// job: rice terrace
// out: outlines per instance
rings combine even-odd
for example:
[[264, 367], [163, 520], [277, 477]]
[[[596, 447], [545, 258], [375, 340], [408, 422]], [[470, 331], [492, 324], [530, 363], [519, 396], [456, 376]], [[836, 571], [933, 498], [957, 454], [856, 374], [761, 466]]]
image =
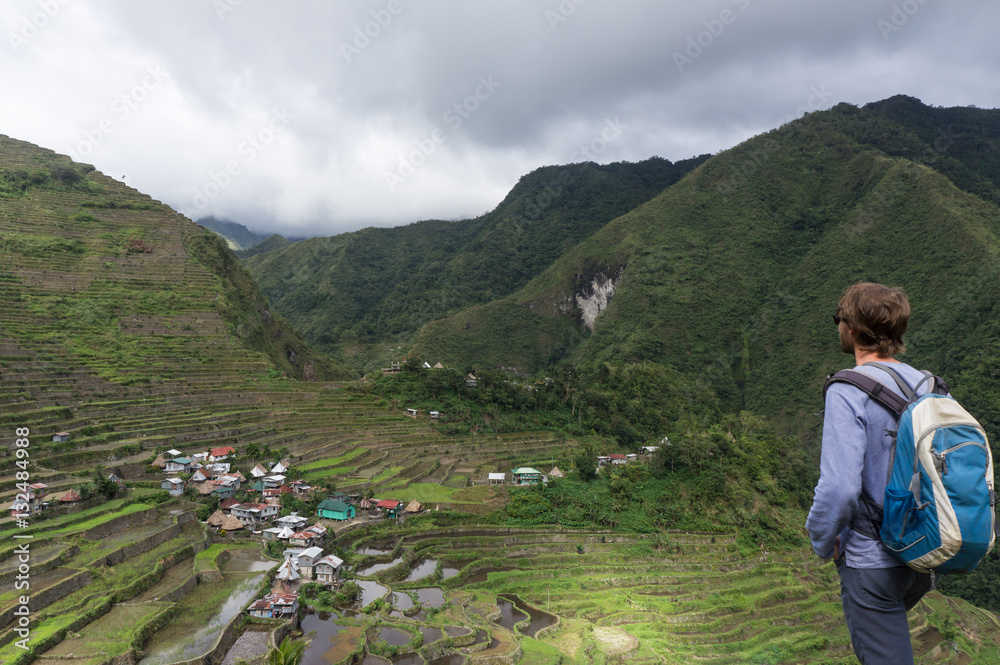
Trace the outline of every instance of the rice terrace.
[[[436, 277], [448, 272], [459, 308], [422, 310], [403, 294], [381, 319], [371, 291], [392, 291], [364, 272], [363, 253], [376, 246], [399, 262], [419, 260], [375, 229], [345, 239], [272, 244], [278, 249], [236, 256], [219, 236], [122, 182], [46, 149], [0, 135], [0, 493], [6, 509], [0, 522], [0, 663], [12, 665], [257, 665], [300, 644], [305, 665], [581, 663], [856, 664], [841, 609], [836, 569], [813, 555], [803, 526], [816, 476], [817, 400], [796, 402], [789, 395], [815, 395], [838, 355], [808, 356], [809, 377], [790, 371], [781, 359], [801, 348], [829, 346], [814, 326], [788, 322], [840, 285], [719, 268], [742, 294], [726, 304], [704, 295], [727, 291], [701, 263], [723, 253], [798, 252], [806, 265], [825, 225], [849, 224], [828, 211], [878, 185], [912, 188], [917, 207], [955, 212], [943, 235], [993, 237], [996, 205], [897, 155], [917, 137], [881, 131], [891, 122], [874, 110], [849, 107], [803, 117], [733, 202], [715, 197], [719, 178], [759, 147], [742, 147], [684, 164], [659, 161], [594, 168], [573, 185], [593, 194], [612, 179], [620, 189], [585, 238], [559, 236], [560, 254], [502, 294], [503, 275], [477, 265], [477, 279], [497, 279], [490, 301], [460, 300], [468, 256], [411, 265], [435, 303], [449, 300]], [[994, 552], [982, 576], [946, 581], [910, 611], [911, 634], [917, 663], [1000, 663]], [[781, 205], [792, 165], [829, 180], [830, 199], [815, 185], [815, 211], [769, 212], [746, 223], [753, 242], [734, 244], [707, 221], [684, 226], [704, 209], [721, 218]], [[308, 309], [279, 312], [279, 295], [310, 303], [311, 290], [358, 318], [321, 332], [288, 322]], [[509, 205], [539, 196], [552, 172], [523, 177], [496, 214], [475, 224], [510, 223]], [[335, 257], [353, 256], [359, 272], [331, 269], [358, 288], [312, 285], [329, 248]], [[996, 356], [984, 352], [958, 373], [967, 392], [996, 378]], [[996, 285], [986, 277], [966, 291], [919, 295], [955, 307], [988, 300]], [[916, 353], [948, 355], [933, 321], [921, 321]], [[656, 339], [649, 317], [669, 304], [672, 332]], [[555, 221], [585, 198], [579, 191], [543, 211]], [[993, 432], [996, 405], [984, 398], [977, 405]], [[759, 228], [785, 222], [809, 238]], [[261, 291], [279, 273], [287, 280], [280, 294]], [[674, 229], [678, 244], [657, 241], [660, 227]], [[581, 310], [599, 311], [598, 325], [582, 325]], [[771, 294], [749, 279], [782, 285]], [[614, 291], [602, 314], [592, 303]], [[749, 256], [756, 270], [770, 266], [765, 258]], [[347, 292], [371, 305], [354, 309]]]

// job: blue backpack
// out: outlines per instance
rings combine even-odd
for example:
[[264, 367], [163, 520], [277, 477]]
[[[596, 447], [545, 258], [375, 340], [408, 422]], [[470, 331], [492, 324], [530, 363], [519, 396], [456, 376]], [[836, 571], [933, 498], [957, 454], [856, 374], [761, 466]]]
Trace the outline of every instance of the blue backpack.
[[[940, 378], [924, 371], [924, 379], [912, 390], [895, 370], [883, 363], [866, 363], [880, 368], [891, 375], [904, 396], [899, 395], [868, 375], [851, 370], [841, 371], [828, 378], [827, 387], [834, 382], [846, 382], [860, 389], [898, 416], [897, 432], [888, 432], [893, 437], [888, 479], [882, 507], [865, 495], [860, 498], [858, 511], [851, 524], [851, 529], [881, 541], [885, 550], [901, 562], [920, 572], [951, 573], [970, 573], [992, 549], [997, 526], [994, 506], [996, 499], [991, 451], [984, 429], [948, 392], [948, 388]], [[930, 391], [918, 397], [915, 393], [924, 381], [930, 381]]]

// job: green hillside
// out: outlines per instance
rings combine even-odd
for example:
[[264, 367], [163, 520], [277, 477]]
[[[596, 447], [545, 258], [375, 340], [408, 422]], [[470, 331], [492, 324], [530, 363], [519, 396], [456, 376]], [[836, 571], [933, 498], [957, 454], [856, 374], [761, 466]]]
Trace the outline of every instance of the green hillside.
[[[830, 316], [842, 291], [850, 283], [866, 278], [906, 287], [915, 311], [908, 338], [910, 361], [944, 374], [961, 394], [964, 374], [980, 372], [996, 342], [998, 317], [996, 255], [1000, 247], [1000, 208], [962, 189], [938, 171], [877, 149], [871, 130], [892, 124], [871, 110], [842, 105], [830, 111], [814, 114], [719, 154], [653, 200], [615, 220], [570, 251], [517, 294], [424, 326], [413, 348], [414, 354], [447, 362], [521, 367], [526, 373], [538, 372], [566, 353], [578, 371], [593, 373], [603, 366], [655, 361], [709, 383], [730, 412], [744, 408], [780, 418], [806, 432], [816, 423], [823, 377], [848, 362], [838, 350]], [[596, 292], [613, 285], [613, 295], [590, 329], [582, 319]], [[867, 144], [855, 139], [868, 134]]]
[[245, 263], [275, 307], [294, 324], [313, 345], [366, 370], [377, 368], [384, 358], [350, 357], [376, 344], [408, 343], [410, 335], [424, 323], [471, 306], [492, 301], [517, 290], [579, 241], [585, 239], [613, 219], [660, 192], [703, 161], [704, 157], [673, 163], [659, 157], [635, 164], [621, 163], [602, 166], [590, 163], [541, 168], [525, 176], [496, 209], [476, 219], [457, 222], [430, 220], [395, 228], [371, 228], [327, 238], [308, 239], [273, 251], [246, 256]]
[[225, 239], [228, 247], [234, 251], [247, 250], [257, 246], [268, 238], [251, 231], [244, 225], [228, 220], [216, 218], [212, 216], [199, 218], [196, 223], [216, 233]]
[[[454, 297], [472, 308], [424, 328], [415, 351], [461, 369], [424, 371], [417, 365], [361, 385], [336, 381], [347, 373], [314, 352], [280, 319], [221, 238], [110, 177], [30, 144], [0, 137], [0, 427], [30, 429], [30, 480], [47, 484], [51, 496], [89, 481], [102, 466], [129, 471], [127, 496], [31, 523], [34, 594], [31, 653], [14, 646], [12, 591], [0, 599], [0, 662], [129, 662], [188, 639], [244, 580], [216, 555], [234, 544], [195, 519], [212, 504], [169, 501], [145, 465], [156, 452], [175, 447], [187, 453], [230, 444], [244, 473], [254, 460], [288, 454], [294, 474], [313, 484], [434, 507], [401, 525], [378, 519], [326, 545], [358, 565], [402, 559], [377, 575], [391, 592], [351, 620], [360, 640], [379, 650], [378, 631], [389, 623], [415, 636], [461, 627], [423, 652], [428, 661], [453, 647], [531, 663], [576, 662], [851, 663], [832, 568], [811, 556], [801, 529], [812, 478], [801, 437], [741, 408], [748, 407], [807, 430], [801, 415], [826, 367], [838, 365], [829, 314], [846, 278], [935, 281], [941, 290], [910, 288], [918, 314], [910, 342], [914, 355], [957, 369], [956, 392], [978, 385], [976, 411], [997, 424], [994, 281], [996, 208], [936, 172], [853, 139], [875, 112], [843, 106], [721, 154], [666, 190], [637, 172], [678, 172], [662, 159], [637, 165], [581, 166], [588, 177], [630, 187], [571, 189], [542, 206], [538, 197], [567, 166], [527, 176], [493, 215], [462, 223], [433, 222], [296, 243], [260, 262], [294, 249], [314, 262], [280, 264], [304, 284], [332, 250], [352, 295], [329, 291], [373, 340], [406, 335], [424, 320], [416, 309], [408, 322], [385, 292], [428, 299], [460, 278], [481, 286], [502, 256], [511, 246], [530, 272], [496, 272], [494, 294]], [[936, 593], [911, 612], [919, 662], [995, 662], [997, 617]], [[495, 623], [501, 593], [559, 614], [560, 630], [531, 637]], [[571, 474], [542, 488], [491, 487], [487, 475], [525, 465], [548, 471], [555, 464]], [[659, 441], [666, 433], [672, 442], [641, 463], [595, 472], [595, 455]], [[994, 610], [996, 557], [954, 589]], [[437, 591], [448, 605], [417, 614], [391, 615], [388, 598]], [[13, 501], [15, 458], [9, 447], [0, 456], [0, 500]], [[0, 576], [9, 581], [18, 564], [11, 541], [0, 554]], [[422, 559], [438, 559], [428, 579], [406, 581]], [[518, 223], [539, 247], [503, 240]], [[529, 382], [496, 367], [552, 371]], [[625, 200], [644, 187], [661, 193], [637, 208]], [[482, 367], [475, 391], [469, 392], [463, 363]], [[352, 546], [370, 541], [387, 555], [357, 555]], [[357, 326], [336, 339], [363, 341]], [[901, 252], [913, 234], [922, 245]], [[6, 536], [22, 527], [3, 520]], [[440, 421], [425, 412], [444, 407]]]

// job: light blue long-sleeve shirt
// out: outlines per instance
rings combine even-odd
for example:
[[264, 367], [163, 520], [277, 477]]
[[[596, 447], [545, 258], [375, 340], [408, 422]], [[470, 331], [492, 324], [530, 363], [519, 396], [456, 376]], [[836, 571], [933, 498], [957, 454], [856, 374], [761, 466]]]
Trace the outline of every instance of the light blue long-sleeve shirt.
[[[835, 383], [829, 387], [826, 397], [820, 469], [821, 473], [806, 524], [815, 553], [822, 558], [833, 558], [836, 536], [841, 538], [840, 552], [845, 553], [847, 565], [854, 568], [887, 568], [903, 565], [883, 549], [880, 542], [851, 530], [849, 526], [862, 493], [881, 507], [884, 498], [892, 439], [885, 430], [896, 430], [896, 415], [854, 386], [844, 383]], [[900, 390], [891, 376], [876, 366], [860, 366], [853, 369], [871, 376], [898, 394]], [[912, 388], [924, 378], [921, 372], [904, 363], [892, 363], [892, 367]], [[918, 394], [926, 393], [929, 387], [927, 381], [918, 389]]]

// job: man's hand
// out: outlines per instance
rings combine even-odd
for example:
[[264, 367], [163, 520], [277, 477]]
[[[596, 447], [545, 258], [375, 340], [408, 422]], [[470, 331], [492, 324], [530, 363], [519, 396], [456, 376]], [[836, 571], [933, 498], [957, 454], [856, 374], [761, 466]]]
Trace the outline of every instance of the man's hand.
[[835, 541], [833, 559], [835, 561], [840, 559], [842, 555], [841, 549], [841, 539], [840, 535], [836, 535]]

